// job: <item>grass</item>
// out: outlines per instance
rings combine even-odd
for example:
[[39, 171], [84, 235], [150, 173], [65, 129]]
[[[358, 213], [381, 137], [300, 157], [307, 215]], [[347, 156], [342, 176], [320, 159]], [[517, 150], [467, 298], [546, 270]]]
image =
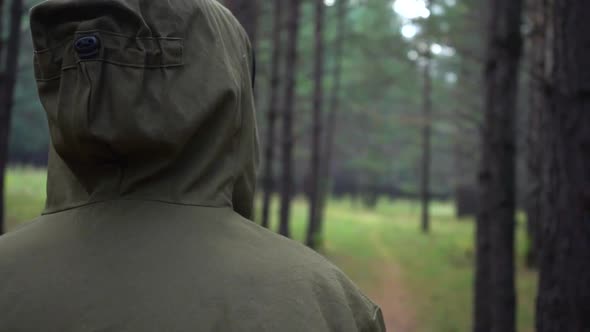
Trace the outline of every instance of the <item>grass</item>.
[[[326, 222], [326, 254], [366, 291], [380, 279], [380, 270], [375, 268], [378, 262], [394, 261], [401, 269], [405, 286], [413, 296], [421, 332], [471, 331], [473, 270], [474, 258], [474, 221], [469, 219], [457, 220], [452, 204], [445, 202], [434, 202], [431, 207], [432, 231], [428, 236], [419, 232], [420, 205], [416, 202], [381, 200], [375, 210], [368, 210], [359, 204], [355, 206], [348, 200], [330, 202]], [[534, 331], [534, 303], [537, 279], [536, 274], [524, 268], [524, 258], [526, 250], [526, 237], [524, 224], [520, 215], [517, 230], [517, 263], [518, 331]], [[293, 231], [295, 238], [302, 239], [307, 214], [305, 201], [295, 201], [293, 212]]]
[[[473, 269], [474, 257], [473, 241], [474, 229], [473, 221], [468, 219], [456, 220], [452, 204], [444, 202], [434, 202], [431, 207], [432, 231], [428, 236], [419, 232], [419, 205], [414, 202], [381, 200], [374, 210], [367, 209], [360, 204], [354, 204], [349, 200], [332, 200], [328, 208], [325, 229], [325, 244], [324, 253], [339, 266], [356, 282], [369, 293], [378, 291], [384, 277], [379, 265], [389, 262], [399, 267], [404, 288], [409, 292], [417, 317], [418, 331], [432, 332], [471, 331]], [[45, 194], [45, 171], [27, 168], [17, 168], [9, 170], [7, 181], [7, 205], [8, 229], [33, 218], [42, 210]], [[534, 301], [537, 279], [536, 274], [524, 268], [524, 256], [526, 243], [524, 225], [521, 216], [517, 229], [517, 249], [518, 331], [526, 332], [533, 331], [533, 319]], [[308, 208], [303, 200], [295, 200], [292, 209], [292, 231], [294, 239], [303, 240]], [[277, 216], [277, 207], [275, 203], [273, 215]], [[276, 230], [276, 220], [272, 227]]]
[[26, 167], [11, 168], [6, 175], [6, 186], [5, 190], [6, 196], [6, 228], [9, 230], [14, 228], [20, 223], [37, 217], [43, 208], [45, 201], [46, 194], [45, 190], [46, 182], [46, 174], [44, 170], [35, 169]]

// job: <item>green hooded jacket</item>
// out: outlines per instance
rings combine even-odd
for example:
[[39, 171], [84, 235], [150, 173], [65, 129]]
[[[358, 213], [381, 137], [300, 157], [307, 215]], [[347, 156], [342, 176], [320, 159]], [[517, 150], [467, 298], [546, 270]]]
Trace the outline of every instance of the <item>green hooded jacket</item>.
[[380, 310], [337, 268], [304, 246], [277, 235], [249, 221], [252, 211], [258, 148], [252, 89], [252, 53], [246, 34], [229, 11], [213, 0], [47, 0], [31, 10], [31, 28], [35, 49], [35, 72], [40, 98], [47, 115], [51, 137], [46, 210], [34, 222], [0, 238], [0, 332], [80, 332], [291, 331], [385, 331]]

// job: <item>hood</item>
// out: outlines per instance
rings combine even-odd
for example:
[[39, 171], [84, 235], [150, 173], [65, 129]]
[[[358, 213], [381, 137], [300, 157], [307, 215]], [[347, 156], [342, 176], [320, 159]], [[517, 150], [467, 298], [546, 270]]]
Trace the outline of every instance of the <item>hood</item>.
[[253, 57], [249, 41], [244, 31], [230, 12], [214, 0], [48, 0], [32, 9], [30, 22], [35, 51], [35, 73], [40, 99], [47, 114], [51, 139], [48, 175], [46, 214], [113, 199], [158, 201], [177, 204], [213, 207], [230, 207], [248, 219], [252, 211], [258, 148], [252, 90]]

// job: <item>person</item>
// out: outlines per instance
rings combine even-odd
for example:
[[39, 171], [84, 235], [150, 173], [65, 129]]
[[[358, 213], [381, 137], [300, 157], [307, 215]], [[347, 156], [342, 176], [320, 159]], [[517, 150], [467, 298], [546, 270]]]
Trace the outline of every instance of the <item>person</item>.
[[248, 220], [252, 215], [258, 148], [252, 89], [252, 51], [245, 33], [232, 14], [215, 0], [48, 0], [32, 9], [30, 21], [35, 51], [35, 72], [40, 98], [47, 115], [51, 137], [46, 208], [40, 218], [0, 239], [0, 332], [195, 331], [385, 331], [380, 310], [342, 272], [319, 255]]

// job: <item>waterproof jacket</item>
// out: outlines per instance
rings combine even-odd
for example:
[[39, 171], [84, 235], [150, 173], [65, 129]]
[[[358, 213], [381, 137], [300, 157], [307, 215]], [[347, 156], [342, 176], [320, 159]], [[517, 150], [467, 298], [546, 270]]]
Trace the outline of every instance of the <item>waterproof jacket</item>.
[[246, 35], [229, 11], [213, 0], [50, 0], [32, 8], [30, 21], [35, 50], [35, 72], [40, 98], [47, 115], [51, 137], [46, 208], [40, 218], [0, 239], [0, 332], [108, 332], [271, 331], [384, 331], [380, 310], [341, 271], [311, 250], [262, 228], [248, 220], [252, 212], [258, 148], [252, 92], [252, 50]]

